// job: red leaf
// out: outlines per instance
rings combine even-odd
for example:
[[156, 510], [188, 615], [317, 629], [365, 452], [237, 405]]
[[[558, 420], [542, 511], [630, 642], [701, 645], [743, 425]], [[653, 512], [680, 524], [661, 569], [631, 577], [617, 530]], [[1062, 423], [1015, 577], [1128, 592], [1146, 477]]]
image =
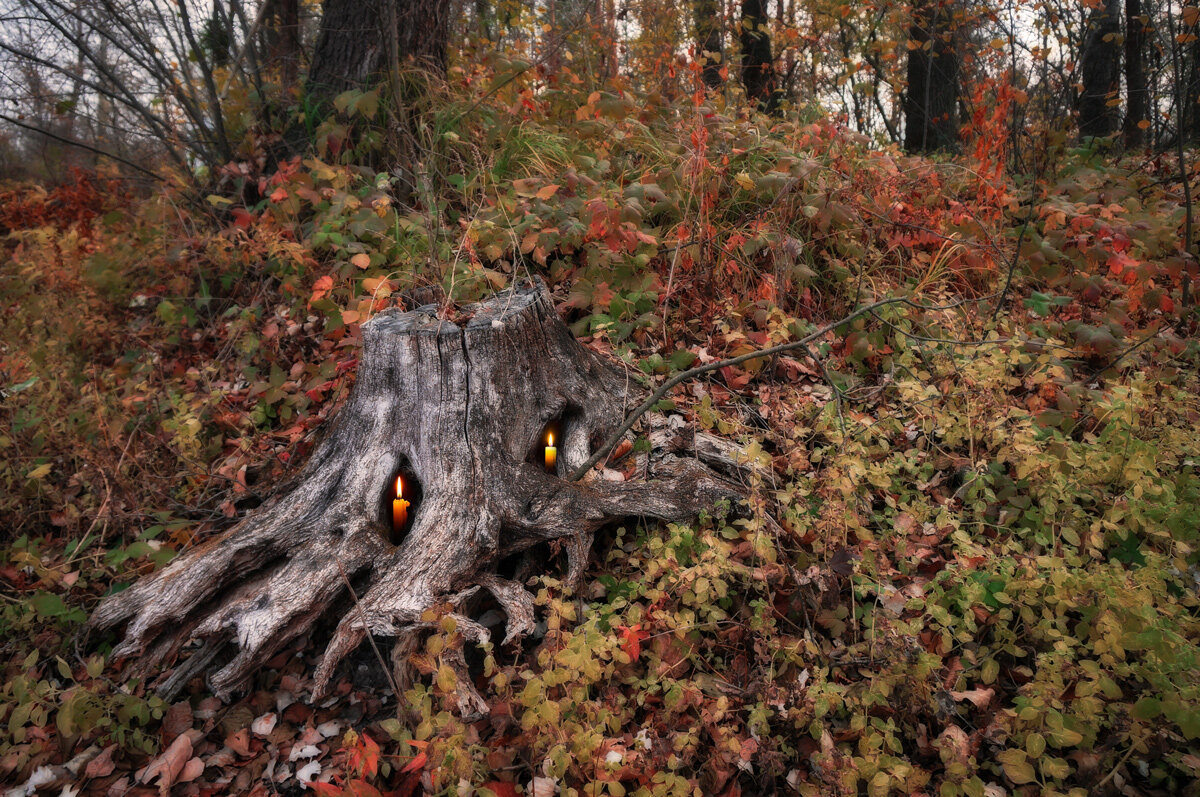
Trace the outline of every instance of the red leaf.
[[636, 660], [640, 657], [641, 647], [641, 643], [644, 639], [648, 638], [649, 634], [641, 630], [641, 624], [639, 623], [631, 627], [619, 626], [618, 630], [622, 639], [622, 650], [630, 656], [631, 660]]
[[356, 779], [347, 783], [344, 793], [350, 797], [382, 797], [381, 792], [367, 781]]
[[233, 216], [235, 226], [240, 228], [247, 229], [251, 226], [254, 221], [254, 216], [242, 208], [235, 208], [231, 211]]
[[426, 753], [422, 751], [400, 770], [404, 773], [420, 770], [425, 766], [428, 761], [428, 757]]
[[380, 748], [369, 735], [364, 733], [360, 737], [358, 747], [351, 753], [351, 767], [360, 771], [364, 777], [374, 776], [378, 770]]

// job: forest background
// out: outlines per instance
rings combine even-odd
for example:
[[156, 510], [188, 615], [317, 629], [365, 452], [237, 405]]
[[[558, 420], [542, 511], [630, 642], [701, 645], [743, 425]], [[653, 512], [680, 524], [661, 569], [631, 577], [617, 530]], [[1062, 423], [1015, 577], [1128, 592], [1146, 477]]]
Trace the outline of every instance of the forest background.
[[[1200, 7], [1170, 0], [838, 2], [834, 0], [546, 0], [241, 1], [3, 0], [0, 4], [0, 545], [0, 780], [15, 794], [718, 794], [1195, 794], [1200, 773], [1200, 570], [1200, 389], [1193, 198], [1200, 119]], [[385, 307], [470, 301], [530, 275], [544, 279], [575, 334], [651, 388], [687, 368], [797, 339], [878, 300], [897, 300], [841, 324], [806, 349], [725, 368], [678, 386], [654, 416], [676, 429], [713, 432], [740, 444], [750, 507], [716, 507], [693, 524], [630, 523], [600, 534], [581, 589], [565, 589], [558, 549], [530, 582], [541, 625], [523, 646], [488, 645], [472, 653], [474, 685], [490, 700], [490, 716], [469, 722], [457, 713], [447, 653], [465, 645], [452, 620], [443, 617], [409, 661], [422, 675], [400, 693], [370, 646], [343, 665], [332, 700], [306, 702], [324, 626], [280, 651], [231, 705], [214, 698], [200, 675], [169, 689], [125, 676], [111, 636], [83, 641], [78, 633], [97, 601], [235, 524], [302, 462], [353, 384], [362, 323]], [[606, 465], [611, 478], [633, 477], [650, 426]]]

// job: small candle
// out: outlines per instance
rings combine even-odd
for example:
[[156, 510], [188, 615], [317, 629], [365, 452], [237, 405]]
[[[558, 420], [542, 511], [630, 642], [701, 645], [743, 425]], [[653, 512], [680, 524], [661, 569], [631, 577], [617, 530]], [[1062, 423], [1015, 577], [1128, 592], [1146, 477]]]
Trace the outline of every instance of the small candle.
[[396, 486], [396, 497], [393, 503], [393, 532], [399, 532], [403, 530], [407, 523], [407, 512], [410, 502], [402, 498], [402, 478], [397, 475]]
[[553, 433], [551, 431], [548, 435], [548, 441], [545, 450], [545, 467], [547, 472], [552, 473], [556, 472], [557, 449], [554, 445]]

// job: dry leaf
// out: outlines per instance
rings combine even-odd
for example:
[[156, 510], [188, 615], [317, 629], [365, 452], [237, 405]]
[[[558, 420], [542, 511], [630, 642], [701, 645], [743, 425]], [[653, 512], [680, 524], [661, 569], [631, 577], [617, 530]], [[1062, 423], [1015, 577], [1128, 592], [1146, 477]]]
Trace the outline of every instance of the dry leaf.
[[179, 776], [177, 782], [182, 783], [189, 782], [201, 776], [205, 768], [204, 762], [199, 757], [194, 757], [187, 762]]
[[978, 708], [982, 709], [987, 707], [991, 701], [994, 695], [994, 689], [989, 688], [960, 691], [951, 690], [950, 694], [953, 699], [957, 701], [970, 701]]
[[251, 729], [255, 735], [264, 737], [268, 736], [275, 727], [277, 720], [277, 716], [274, 712], [270, 712], [255, 719], [251, 726]]
[[193, 726], [193, 713], [190, 704], [185, 700], [170, 706], [163, 717], [162, 727], [165, 739], [168, 744]]
[[297, 770], [295, 774], [298, 781], [304, 785], [314, 780], [321, 773], [321, 766], [318, 762], [314, 760]]
[[185, 733], [178, 736], [170, 746], [161, 755], [156, 758], [140, 773], [139, 778], [145, 784], [151, 783], [155, 778], [159, 778], [159, 793], [165, 797], [183, 772], [186, 765], [192, 757], [192, 741], [189, 733]]
[[86, 777], [91, 778], [101, 778], [106, 777], [112, 773], [115, 769], [115, 764], [112, 757], [117, 745], [110, 745], [103, 750], [98, 756], [89, 762], [85, 770]]
[[556, 779], [541, 777], [534, 777], [528, 789], [528, 793], [533, 797], [554, 797], [559, 791]]
[[253, 754], [250, 748], [250, 735], [248, 729], [244, 728], [228, 736], [225, 740], [225, 745], [235, 752], [239, 757], [249, 757]]

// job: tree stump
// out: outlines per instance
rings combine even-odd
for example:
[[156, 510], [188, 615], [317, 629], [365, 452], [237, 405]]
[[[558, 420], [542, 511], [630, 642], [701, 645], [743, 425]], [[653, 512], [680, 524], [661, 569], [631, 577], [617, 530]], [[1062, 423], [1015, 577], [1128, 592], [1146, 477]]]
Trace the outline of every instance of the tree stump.
[[[467, 308], [458, 322], [439, 318], [434, 305], [407, 312], [387, 309], [363, 324], [363, 348], [353, 392], [303, 470], [273, 498], [228, 532], [187, 552], [162, 570], [101, 602], [89, 623], [90, 632], [126, 625], [114, 658], [134, 660], [134, 674], [149, 675], [173, 663], [185, 644], [201, 638], [209, 645], [178, 668], [189, 675], [208, 664], [227, 641], [236, 642], [237, 654], [209, 677], [210, 687], [223, 699], [244, 685], [250, 674], [334, 607], [346, 607], [315, 674], [313, 699], [323, 696], [338, 663], [369, 634], [397, 638], [393, 660], [401, 671], [424, 629], [422, 614], [438, 602], [461, 612], [466, 597], [480, 588], [490, 591], [507, 614], [506, 643], [534, 629], [533, 599], [521, 584], [496, 574], [498, 564], [543, 542], [562, 538], [568, 553], [568, 583], [580, 580], [595, 529], [631, 515], [682, 522], [718, 500], [738, 498], [741, 491], [694, 459], [666, 457], [645, 482], [608, 482], [593, 472], [578, 483], [566, 479], [620, 423], [640, 392], [622, 371], [578, 343], [556, 313], [541, 281], [534, 281]], [[393, 534], [391, 504], [398, 475], [411, 502], [400, 539]], [[459, 705], [467, 715], [487, 710], [467, 678], [460, 677]], [[460, 613], [457, 626], [471, 641], [488, 641], [488, 630]], [[546, 434], [554, 433], [558, 456], [554, 473], [545, 464]]]

